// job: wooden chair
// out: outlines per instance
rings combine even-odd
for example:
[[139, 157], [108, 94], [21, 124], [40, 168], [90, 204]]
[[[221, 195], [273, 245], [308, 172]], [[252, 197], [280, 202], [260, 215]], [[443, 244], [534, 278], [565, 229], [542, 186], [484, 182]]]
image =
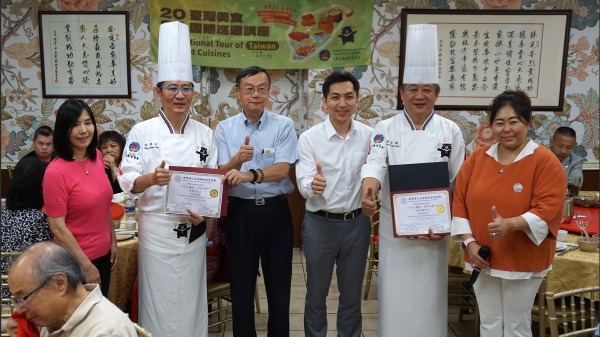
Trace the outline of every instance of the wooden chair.
[[546, 293], [546, 302], [548, 310], [548, 318], [550, 327], [551, 337], [591, 336], [593, 336], [598, 324], [598, 307], [599, 303], [598, 298], [600, 286], [593, 286], [554, 294], [550, 292]]
[[9, 179], [10, 181], [12, 178], [12, 172], [14, 168], [12, 165], [6, 165], [7, 171], [8, 171]]
[[370, 244], [368, 262], [368, 266], [366, 272], [366, 281], [363, 300], [368, 300], [368, 298], [373, 272], [377, 275], [378, 269], [378, 238], [379, 216], [379, 210], [377, 210], [371, 219], [371, 225]]
[[209, 306], [208, 316], [216, 315], [217, 321], [208, 325], [209, 328], [216, 326], [218, 327], [218, 332], [221, 332], [225, 324], [233, 319], [230, 314], [228, 318], [227, 312], [231, 307], [231, 302], [230, 283], [222, 281], [215, 281], [207, 284], [207, 298]]
[[153, 336], [150, 332], [143, 328], [139, 325], [137, 323], [133, 323], [136, 331], [139, 337], [153, 337]]
[[459, 307], [459, 321], [463, 321], [464, 310], [472, 310], [475, 316], [475, 320], [474, 320], [476, 336], [479, 336], [479, 314], [477, 302], [475, 294], [470, 282], [470, 274], [464, 273], [462, 268], [458, 267], [449, 266], [448, 273], [448, 307]]
[[[232, 316], [227, 314], [227, 311], [232, 308], [231, 301], [230, 283], [223, 281], [215, 281], [207, 284], [207, 300], [209, 307], [208, 316], [216, 315], [217, 319], [214, 323], [209, 323], [208, 328], [217, 327], [219, 332], [221, 332], [227, 322], [232, 321]], [[255, 287], [255, 298], [256, 312], [260, 314], [260, 306], [258, 294], [258, 286]], [[216, 308], [213, 307], [214, 304]]]
[[547, 277], [544, 278], [538, 289], [535, 301], [532, 307], [531, 318], [533, 322], [538, 322], [538, 337], [546, 337], [546, 330], [548, 326], [548, 312], [546, 306]]
[[[7, 284], [8, 276], [8, 272], [13, 262], [17, 256], [21, 254], [20, 252], [1, 252], [1, 258], [6, 267], [6, 273], [2, 273], [1, 276], [0, 292], [2, 293], [1, 304], [1, 319], [3, 322], [9, 318], [15, 309], [10, 298], [5, 298], [4, 295], [5, 291], [8, 292], [8, 282]], [[0, 335], [1, 337], [10, 336], [3, 331], [2, 331]]]

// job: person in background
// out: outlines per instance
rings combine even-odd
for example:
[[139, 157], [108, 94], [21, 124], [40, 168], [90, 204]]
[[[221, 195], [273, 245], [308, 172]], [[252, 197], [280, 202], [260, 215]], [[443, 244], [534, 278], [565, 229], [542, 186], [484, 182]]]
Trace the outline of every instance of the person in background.
[[254, 294], [260, 258], [266, 288], [269, 311], [268, 326], [268, 335], [282, 337], [289, 336], [289, 312], [291, 285], [293, 236], [291, 215], [286, 196], [295, 189], [289, 178], [289, 171], [297, 161], [297, 138], [293, 121], [289, 118], [264, 110], [269, 97], [271, 79], [263, 68], [252, 66], [242, 70], [236, 78], [237, 96], [243, 108], [242, 113], [222, 121], [217, 125], [216, 138], [219, 150], [219, 168], [229, 170], [223, 179], [229, 184], [229, 206], [226, 220], [233, 313], [233, 332], [236, 337], [256, 336], [254, 317]]
[[[439, 96], [437, 53], [437, 35], [435, 25], [409, 25], [407, 51], [412, 50], [407, 57], [403, 83], [399, 89], [405, 110], [394, 117], [378, 122], [366, 164], [362, 168], [362, 211], [369, 216], [373, 215], [377, 207], [375, 195], [380, 190], [381, 203], [379, 237], [378, 294], [379, 301], [378, 336], [396, 336], [400, 330], [407, 336], [445, 336], [447, 332], [447, 297], [448, 247], [446, 237], [431, 233], [411, 238], [394, 238], [388, 166], [421, 163], [447, 162], [450, 188], [464, 159], [465, 147], [463, 136], [458, 126], [454, 122], [435, 113], [434, 106]], [[422, 51], [429, 50], [430, 55]]]
[[572, 152], [576, 145], [576, 131], [569, 127], [564, 126], [556, 129], [555, 133], [550, 141], [550, 148], [559, 160], [564, 168], [569, 185], [574, 185], [578, 191], [583, 183], [583, 179], [582, 166], [586, 159]]
[[[18, 319], [25, 319], [41, 328], [40, 336], [100, 337], [105, 336], [136, 337], [137, 333], [133, 324], [129, 319], [127, 315], [102, 295], [98, 284], [82, 284], [86, 277], [77, 259], [69, 249], [53, 242], [42, 242], [29, 247], [21, 254], [12, 267], [8, 276], [8, 284], [17, 315], [13, 314]], [[11, 318], [7, 325], [7, 329], [10, 335], [14, 337], [20, 336], [15, 319]]]
[[[44, 204], [42, 192], [42, 182], [47, 164], [34, 157], [20, 159], [13, 171], [13, 177], [9, 184], [6, 207], [2, 209], [1, 217], [2, 233], [2, 252], [19, 252], [34, 243], [53, 239], [47, 216], [41, 209]], [[5, 260], [2, 258], [1, 270], [3, 275], [7, 275]], [[2, 298], [8, 298], [8, 293], [3, 286]]]
[[101, 153], [97, 148], [96, 124], [92, 110], [84, 101], [72, 99], [64, 102], [58, 109], [55, 126], [54, 145], [57, 156], [49, 165], [44, 176], [43, 187], [45, 206], [51, 229], [56, 239], [72, 250], [86, 273], [86, 282], [100, 284], [103, 295], [108, 295], [111, 271], [117, 263], [117, 241], [113, 226], [111, 210], [112, 191], [109, 182], [105, 178], [104, 166]]
[[104, 162], [105, 171], [111, 185], [113, 194], [119, 193], [123, 192], [118, 181], [118, 168], [121, 162], [126, 140], [122, 135], [115, 131], [106, 131], [99, 137], [98, 146], [102, 154]]
[[36, 157], [43, 162], [48, 163], [55, 157], [53, 143], [53, 130], [48, 126], [43, 125], [36, 129], [33, 139], [33, 144], [34, 150], [22, 158], [27, 158]]
[[[563, 169], [552, 152], [527, 137], [532, 117], [531, 101], [523, 91], [505, 91], [494, 99], [491, 105], [489, 120], [496, 143], [490, 146], [479, 148], [469, 156], [459, 171], [456, 181], [452, 209], [453, 217], [451, 234], [464, 243], [466, 268], [480, 272], [474, 287], [480, 314], [480, 336], [532, 336], [531, 325], [531, 307], [541, 282], [550, 270], [556, 247], [556, 237], [561, 220], [565, 192], [567, 185]], [[483, 259], [478, 252], [483, 245], [488, 245], [492, 252], [489, 260]]]
[[361, 192], [360, 171], [367, 158], [370, 140], [374, 135], [372, 128], [353, 120], [358, 102], [359, 84], [355, 77], [348, 73], [333, 72], [324, 80], [322, 105], [329, 117], [322, 123], [312, 127], [300, 135], [298, 143], [299, 160], [296, 170], [298, 189], [306, 199], [306, 212], [302, 230], [303, 248], [306, 259], [307, 281], [307, 290], [304, 314], [304, 327], [305, 335], [311, 337], [325, 337], [327, 333], [327, 308], [326, 301], [332, 277], [333, 270], [336, 265], [337, 281], [340, 294], [337, 318], [337, 331], [340, 336], [361, 336], [362, 328], [361, 303], [361, 294], [370, 237], [370, 219], [361, 212]]
[[[139, 211], [139, 312], [140, 324], [156, 336], [167, 337], [192, 336], [197, 337], [208, 336], [208, 327], [206, 265], [206, 230], [210, 230], [211, 221], [188, 209], [188, 215], [165, 214], [165, 203], [167, 187], [171, 179], [170, 165], [205, 168], [216, 168], [218, 154], [212, 130], [207, 126], [190, 118], [190, 109], [194, 96], [189, 30], [188, 26], [179, 22], [169, 22], [160, 25], [158, 60], [158, 82], [153, 92], [162, 105], [158, 116], [135, 125], [128, 134], [127, 144], [121, 164], [119, 182], [123, 191], [132, 193], [138, 197], [137, 204]], [[192, 242], [192, 231], [199, 234]], [[184, 236], [173, 229], [185, 230]]]

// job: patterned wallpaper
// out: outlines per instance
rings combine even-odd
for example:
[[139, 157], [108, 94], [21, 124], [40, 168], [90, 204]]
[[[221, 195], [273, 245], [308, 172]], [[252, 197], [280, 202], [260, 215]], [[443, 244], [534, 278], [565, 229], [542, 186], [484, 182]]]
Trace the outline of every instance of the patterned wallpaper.
[[[598, 168], [599, 155], [599, 0], [373, 0], [372, 45], [372, 65], [342, 69], [274, 70], [270, 71], [273, 82], [270, 94], [270, 110], [293, 118], [298, 134], [325, 119], [320, 103], [321, 94], [316, 91], [316, 83], [333, 71], [347, 70], [353, 72], [361, 84], [360, 99], [355, 119], [372, 126], [382, 119], [391, 117], [397, 104], [400, 27], [400, 13], [403, 8], [474, 9], [573, 9], [570, 36], [564, 110], [557, 112], [535, 112], [530, 136], [540, 143], [547, 145], [554, 130], [560, 126], [572, 126], [578, 133], [576, 152], [587, 159], [590, 167]], [[88, 99], [98, 123], [108, 130], [113, 128], [126, 135], [135, 123], [154, 117], [161, 104], [153, 95], [152, 87], [155, 83], [156, 64], [149, 60], [149, 23], [148, 0], [1, 0], [2, 23], [1, 110], [1, 159], [3, 166], [15, 162], [32, 150], [32, 137], [35, 129], [41, 125], [53, 126], [56, 110], [65, 99], [42, 99], [40, 46], [37, 18], [37, 11], [130, 11], [130, 50], [132, 99]], [[241, 111], [234, 94], [234, 80], [239, 69], [228, 69], [193, 66], [196, 94], [191, 113], [193, 118], [215, 128], [218, 122]], [[479, 146], [491, 144], [491, 131], [485, 111], [437, 111], [442, 115], [453, 120], [461, 127], [469, 153]]]

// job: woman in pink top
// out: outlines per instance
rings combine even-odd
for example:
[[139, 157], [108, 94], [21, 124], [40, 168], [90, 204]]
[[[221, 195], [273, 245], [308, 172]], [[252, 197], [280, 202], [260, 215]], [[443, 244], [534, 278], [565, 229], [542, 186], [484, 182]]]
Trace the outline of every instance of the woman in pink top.
[[54, 146], [57, 157], [48, 165], [43, 182], [43, 191], [46, 211], [49, 218], [50, 227], [57, 240], [63, 243], [74, 253], [84, 270], [87, 283], [97, 283], [101, 285], [102, 293], [107, 296], [111, 270], [117, 264], [117, 242], [113, 227], [110, 205], [112, 197], [112, 189], [105, 176], [104, 165], [100, 151], [96, 149], [97, 143], [97, 135], [96, 124], [93, 113], [88, 105], [81, 100], [67, 100], [59, 107], [55, 125]]

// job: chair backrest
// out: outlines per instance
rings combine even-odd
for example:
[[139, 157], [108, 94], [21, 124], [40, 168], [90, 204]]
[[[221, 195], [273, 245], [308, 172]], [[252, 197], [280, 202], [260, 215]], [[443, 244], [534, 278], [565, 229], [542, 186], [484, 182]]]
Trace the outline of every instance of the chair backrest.
[[14, 167], [11, 165], [6, 165], [7, 171], [8, 171], [9, 179], [12, 179], [12, 171]]
[[598, 307], [599, 303], [598, 298], [600, 286], [593, 286], [554, 294], [549, 291], [546, 295], [546, 303], [548, 310], [548, 318], [552, 337], [567, 336], [591, 336], [596, 329], [598, 322]]
[[[3, 322], [10, 317], [11, 314], [15, 309], [10, 298], [4, 296], [4, 294], [8, 294], [8, 272], [13, 262], [16, 258], [22, 252], [1, 252], [1, 258], [6, 268], [5, 271], [2, 272], [1, 277], [0, 292], [2, 297], [1, 300], [1, 318]], [[3, 332], [0, 336], [4, 337], [5, 336], [9, 336]]]
[[363, 300], [368, 300], [371, 282], [373, 273], [377, 273], [378, 269], [378, 241], [379, 219], [379, 204], [377, 209], [371, 218], [370, 248], [369, 249], [368, 264], [366, 272], [367, 276], [365, 286]]
[[547, 319], [546, 299], [547, 283], [547, 277], [544, 278], [538, 289], [536, 297], [536, 301], [532, 307], [531, 317], [533, 322], [538, 322], [538, 337], [546, 337]]
[[153, 337], [153, 336], [150, 332], [143, 328], [139, 325], [137, 323], [133, 323], [135, 328], [138, 335], [138, 336], [143, 337]]

